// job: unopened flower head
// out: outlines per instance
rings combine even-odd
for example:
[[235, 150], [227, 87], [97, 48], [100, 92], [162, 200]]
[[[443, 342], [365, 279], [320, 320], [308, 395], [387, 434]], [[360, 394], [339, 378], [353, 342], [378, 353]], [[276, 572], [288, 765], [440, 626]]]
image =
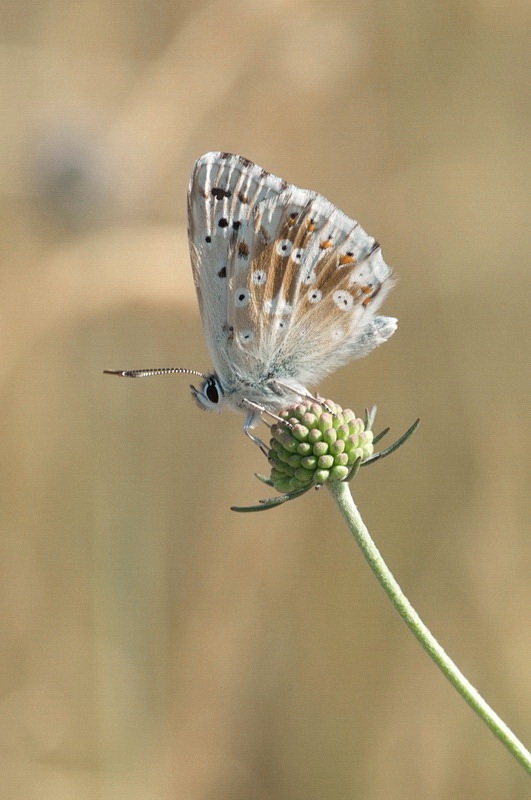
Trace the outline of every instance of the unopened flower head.
[[365, 429], [365, 423], [349, 409], [344, 410], [337, 404], [329, 400], [317, 402], [308, 400], [290, 407], [279, 414], [287, 423], [279, 422], [272, 426], [269, 456], [269, 460], [272, 467], [271, 480], [278, 492], [287, 493], [303, 489], [312, 485], [321, 485], [334, 480], [346, 480], [357, 460], [362, 462], [373, 454], [373, 432]]

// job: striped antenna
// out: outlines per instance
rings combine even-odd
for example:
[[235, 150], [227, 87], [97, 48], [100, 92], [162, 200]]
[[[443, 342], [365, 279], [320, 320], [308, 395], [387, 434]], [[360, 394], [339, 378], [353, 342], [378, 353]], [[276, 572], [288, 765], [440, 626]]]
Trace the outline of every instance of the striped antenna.
[[156, 375], [182, 373], [198, 375], [206, 380], [207, 376], [200, 372], [191, 369], [181, 368], [155, 368], [153, 369], [144, 369], [123, 371], [121, 370], [103, 370], [104, 374], [110, 374], [125, 377], [137, 378], [142, 377], [146, 377]]

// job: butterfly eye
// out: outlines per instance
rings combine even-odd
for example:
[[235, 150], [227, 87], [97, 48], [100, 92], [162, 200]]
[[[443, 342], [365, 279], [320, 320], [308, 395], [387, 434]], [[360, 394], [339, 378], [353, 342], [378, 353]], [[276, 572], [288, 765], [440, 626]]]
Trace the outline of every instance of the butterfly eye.
[[224, 396], [224, 391], [215, 373], [205, 377], [198, 390], [193, 386], [191, 386], [192, 394], [198, 406], [203, 410], [212, 410], [217, 407], [221, 406]]
[[220, 397], [218, 387], [216, 381], [211, 377], [204, 388], [204, 392], [206, 396], [211, 403], [215, 404], [219, 403]]

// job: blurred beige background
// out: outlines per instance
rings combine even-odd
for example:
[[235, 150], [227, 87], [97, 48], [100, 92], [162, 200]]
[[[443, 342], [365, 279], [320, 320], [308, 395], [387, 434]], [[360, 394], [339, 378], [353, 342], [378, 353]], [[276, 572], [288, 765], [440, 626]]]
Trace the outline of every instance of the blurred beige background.
[[193, 289], [186, 242], [186, 183], [195, 158], [214, 148], [239, 153], [297, 185], [320, 191], [377, 237], [400, 279], [384, 310], [400, 319], [399, 331], [385, 347], [332, 375], [320, 390], [356, 410], [377, 401], [380, 424], [398, 435], [419, 415], [421, 430], [396, 456], [362, 472], [354, 487], [358, 504], [381, 550], [415, 607], [467, 675], [518, 735], [529, 740], [529, 563], [528, 556], [529, 266], [526, 90], [529, 72], [524, 2], [398, 3], [287, 1], [184, 2], [3, 1], [1, 11], [0, 243], [2, 256], [1, 337], [2, 459], [0, 793], [5, 800], [388, 800], [514, 800], [525, 797], [526, 774], [443, 679], [397, 616], [362, 560], [325, 490], [263, 515], [239, 516], [228, 509], [269, 494], [252, 476], [266, 464], [242, 432], [239, 416], [199, 414], [183, 377], [123, 382], [102, 375], [102, 369], [177, 365], [209, 370]]

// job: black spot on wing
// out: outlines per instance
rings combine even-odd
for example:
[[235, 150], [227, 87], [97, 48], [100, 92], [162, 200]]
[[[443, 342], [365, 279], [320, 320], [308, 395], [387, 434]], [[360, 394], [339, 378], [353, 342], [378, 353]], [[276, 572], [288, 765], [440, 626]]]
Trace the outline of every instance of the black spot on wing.
[[221, 200], [224, 198], [229, 198], [232, 196], [232, 192], [224, 189], [220, 187], [214, 187], [211, 189], [211, 193], [217, 200]]
[[214, 186], [210, 191], [213, 196], [218, 200], [223, 200], [224, 197], [232, 197], [232, 192], [227, 189], [224, 189], [220, 186]]

